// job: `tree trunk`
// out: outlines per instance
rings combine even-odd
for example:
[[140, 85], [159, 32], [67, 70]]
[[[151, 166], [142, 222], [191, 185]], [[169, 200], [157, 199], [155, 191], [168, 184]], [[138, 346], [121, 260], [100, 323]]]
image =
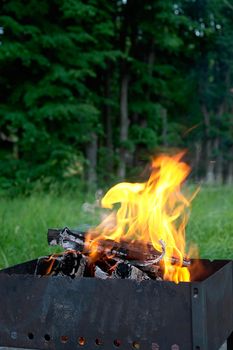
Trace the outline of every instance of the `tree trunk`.
[[223, 181], [223, 161], [222, 154], [220, 146], [220, 140], [218, 136], [215, 141], [215, 151], [217, 155], [216, 162], [216, 184], [221, 185], [222, 185]]
[[91, 190], [91, 191], [96, 189], [97, 183], [97, 174], [96, 170], [97, 162], [97, 145], [98, 139], [97, 134], [93, 132], [92, 134], [91, 132], [91, 139], [89, 143], [87, 144], [86, 149], [86, 153], [88, 162], [87, 173], [87, 177], [88, 189]]
[[196, 143], [195, 141], [195, 168], [194, 166], [195, 170], [195, 181], [198, 182], [199, 180], [199, 171], [201, 155], [202, 147], [201, 143], [197, 141]]
[[152, 77], [153, 72], [153, 68], [155, 60], [154, 44], [152, 44], [151, 52], [149, 53], [148, 60], [148, 71], [149, 77]]
[[[222, 185], [223, 183], [223, 156], [221, 144], [222, 143], [221, 141], [222, 137], [221, 134], [219, 134], [216, 139], [216, 146], [217, 160], [216, 179], [217, 184]], [[221, 127], [221, 120], [223, 116], [224, 112], [226, 108], [226, 103], [225, 98], [220, 105], [219, 108], [217, 116], [217, 126], [219, 129], [220, 131]], [[226, 85], [228, 80], [228, 74], [226, 76]]]
[[226, 183], [231, 186], [233, 185], [233, 160], [230, 160], [228, 164], [227, 171], [227, 176]]
[[212, 144], [211, 140], [207, 140], [206, 143], [206, 183], [210, 185], [214, 184], [215, 179], [214, 176], [214, 168], [215, 162], [211, 159], [212, 149]]
[[214, 163], [212, 159], [212, 143], [210, 137], [210, 116], [208, 111], [205, 105], [202, 105], [201, 108], [203, 114], [205, 127], [206, 141], [205, 145], [206, 151], [206, 183], [209, 184], [213, 184], [215, 179], [214, 178]]
[[126, 171], [127, 153], [128, 153], [126, 147], [125, 148], [125, 143], [128, 139], [129, 120], [128, 117], [128, 90], [129, 78], [128, 74], [124, 74], [122, 78], [121, 86], [120, 107], [120, 140], [121, 144], [120, 148], [119, 161], [118, 176], [122, 179], [124, 179], [126, 175]]
[[[148, 80], [150, 81], [153, 75], [153, 71], [155, 59], [154, 44], [153, 42], [151, 45], [151, 48], [148, 57]], [[151, 98], [151, 88], [149, 84], [145, 93], [144, 98], [146, 101], [150, 102]], [[147, 119], [145, 116], [145, 120], [147, 121]]]
[[168, 142], [167, 135], [168, 131], [167, 114], [167, 109], [162, 107], [161, 110], [162, 126], [162, 138], [163, 146], [168, 146]]
[[217, 158], [216, 171], [216, 182], [218, 185], [222, 185], [223, 183], [223, 160], [222, 153], [220, 153]]
[[[106, 115], [106, 144], [108, 151], [108, 161], [106, 165], [106, 167], [107, 171], [111, 174], [113, 171], [113, 138], [112, 140], [113, 134], [113, 125], [112, 110], [111, 106], [107, 100], [106, 107], [105, 111]], [[107, 73], [106, 82], [106, 97], [108, 101], [111, 97], [111, 86], [110, 75], [111, 74]]]

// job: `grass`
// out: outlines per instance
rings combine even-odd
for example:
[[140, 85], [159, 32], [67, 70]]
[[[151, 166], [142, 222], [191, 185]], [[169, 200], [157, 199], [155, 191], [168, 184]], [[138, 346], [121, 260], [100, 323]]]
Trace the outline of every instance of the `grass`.
[[[50, 194], [35, 194], [30, 197], [24, 198], [18, 197], [14, 199], [0, 199], [0, 268], [2, 268], [54, 252], [57, 248], [48, 247], [47, 240], [47, 229], [50, 227], [62, 227], [66, 225], [70, 227], [76, 227], [83, 223], [94, 224], [98, 222], [99, 213], [83, 210], [84, 196], [79, 194], [57, 196]], [[201, 257], [213, 259], [220, 258], [233, 259], [233, 189], [228, 187], [220, 188], [203, 188], [194, 200], [190, 219], [187, 229], [187, 239], [198, 244]]]
[[219, 259], [233, 259], [233, 188], [226, 186], [227, 187], [203, 188], [194, 200], [192, 206], [192, 210], [190, 220], [187, 229], [187, 236], [188, 240], [196, 243], [199, 248], [199, 254], [202, 258]]
[[46, 255], [57, 250], [57, 248], [52, 248], [48, 246], [47, 239], [47, 229], [66, 226], [75, 227], [81, 223], [94, 223], [95, 215], [85, 213], [82, 208], [84, 201], [83, 195], [73, 195], [59, 197], [52, 195], [37, 195], [39, 194], [24, 198], [17, 197], [14, 199], [0, 199], [0, 268], [35, 258], [39, 256]]

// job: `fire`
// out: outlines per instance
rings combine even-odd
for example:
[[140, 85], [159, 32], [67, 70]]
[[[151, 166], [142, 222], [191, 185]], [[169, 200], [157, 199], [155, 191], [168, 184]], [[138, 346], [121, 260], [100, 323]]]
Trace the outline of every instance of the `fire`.
[[129, 183], [125, 182], [117, 184], [110, 189], [103, 198], [101, 204], [103, 208], [113, 209], [114, 204], [120, 203], [120, 207], [116, 212], [112, 212], [99, 226], [89, 232], [89, 238], [91, 242], [91, 256], [94, 257], [97, 252], [99, 240], [111, 240], [117, 242], [126, 241], [133, 245], [139, 242], [146, 251], [148, 243], [153, 245], [154, 250], [161, 253], [164, 253], [161, 265], [163, 272], [163, 279], [177, 283], [183, 281], [190, 281], [190, 274], [188, 268], [183, 266], [183, 259], [187, 258], [185, 251], [185, 228], [187, 223], [188, 215], [187, 210], [190, 206], [191, 199], [187, 199], [181, 192], [181, 187], [184, 181], [190, 173], [190, 167], [185, 163], [180, 160], [185, 153], [180, 153], [174, 156], [162, 155], [152, 160], [150, 177], [147, 182], [141, 183]]

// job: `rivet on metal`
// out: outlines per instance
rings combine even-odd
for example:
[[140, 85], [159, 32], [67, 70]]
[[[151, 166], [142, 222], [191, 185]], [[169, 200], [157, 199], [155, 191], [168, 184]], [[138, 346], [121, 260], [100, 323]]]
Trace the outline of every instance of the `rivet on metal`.
[[16, 331], [12, 331], [10, 335], [11, 339], [12, 339], [16, 340], [17, 338], [17, 332]]
[[180, 348], [177, 344], [173, 344], [171, 347], [171, 350], [179, 350]]

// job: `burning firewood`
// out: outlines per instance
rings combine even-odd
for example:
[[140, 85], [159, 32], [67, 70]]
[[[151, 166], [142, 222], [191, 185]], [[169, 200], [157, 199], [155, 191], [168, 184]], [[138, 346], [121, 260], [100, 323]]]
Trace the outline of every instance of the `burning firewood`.
[[[90, 275], [100, 278], [132, 278], [139, 280], [151, 278], [156, 279], [161, 278], [178, 283], [182, 281], [186, 282], [190, 281], [189, 259], [186, 258], [185, 247], [185, 227], [188, 217], [187, 213], [193, 196], [189, 199], [184, 196], [181, 191], [181, 185], [187, 177], [191, 168], [181, 160], [183, 153], [171, 157], [164, 155], [153, 159], [151, 166], [151, 173], [147, 182], [139, 183], [122, 182], [112, 187], [101, 200], [101, 207], [112, 210], [116, 204], [120, 204], [118, 209], [105, 217], [98, 226], [82, 231], [76, 231], [66, 228], [58, 230], [52, 228], [48, 232], [48, 241], [50, 245], [60, 245], [63, 249], [76, 252], [77, 256], [83, 256], [87, 261], [87, 267]], [[52, 264], [48, 269], [49, 273], [61, 273], [67, 275], [75, 276], [80, 267], [80, 262], [73, 256], [65, 252], [64, 257]]]
[[105, 272], [98, 266], [95, 266], [95, 277], [101, 279], [105, 279], [109, 278], [109, 275]]
[[[139, 242], [136, 242], [132, 245], [125, 241], [117, 242], [110, 240], [99, 240], [98, 244], [99, 254], [103, 253], [107, 254], [116, 258], [132, 261], [133, 265], [143, 267], [151, 265], [157, 264], [163, 259], [165, 251], [165, 243], [160, 239], [161, 248], [161, 252], [155, 250], [151, 244], [147, 244], [145, 250], [145, 245], [143, 245]], [[86, 254], [88, 254], [89, 246], [91, 242], [85, 242], [86, 233], [81, 231], [71, 230], [66, 227], [63, 229], [48, 229], [48, 243], [53, 246], [55, 245], [59, 245], [66, 249], [73, 249], [78, 251], [82, 253], [85, 249]], [[190, 266], [190, 261], [186, 259], [183, 259], [182, 266]], [[172, 256], [171, 261], [172, 264], [180, 263], [178, 259]]]
[[[54, 255], [43, 259], [43, 264], [38, 268], [38, 272], [42, 270], [41, 266], [44, 264], [41, 274], [50, 275], [61, 275], [70, 276], [71, 278], [85, 276], [94, 277], [102, 279], [112, 278], [133, 279], [139, 282], [143, 280], [152, 279], [161, 280], [163, 275], [160, 262], [161, 263], [164, 258], [166, 251], [166, 244], [160, 239], [161, 248], [161, 252], [155, 250], [151, 244], [143, 245], [139, 242], [134, 242], [133, 245], [125, 241], [116, 242], [109, 239], [103, 240], [102, 238], [95, 247], [95, 262], [90, 256], [92, 240], [87, 238], [87, 233], [76, 230], [71, 230], [66, 227], [63, 229], [48, 229], [48, 241], [50, 245], [59, 245], [67, 250], [62, 254]], [[180, 262], [176, 258], [172, 258], [170, 263], [175, 264]], [[184, 259], [182, 263], [183, 266], [188, 266], [190, 262]]]
[[126, 262], [121, 262], [117, 264], [117, 265], [111, 276], [111, 278], [130, 279], [137, 280], [135, 281], [141, 282], [141, 281], [150, 279], [148, 275], [136, 267]]
[[36, 275], [59, 275], [68, 276], [72, 278], [85, 276], [84, 275], [87, 264], [87, 261], [86, 257], [75, 251], [67, 251], [61, 254], [55, 254], [48, 257], [43, 257], [38, 259], [36, 271]]

